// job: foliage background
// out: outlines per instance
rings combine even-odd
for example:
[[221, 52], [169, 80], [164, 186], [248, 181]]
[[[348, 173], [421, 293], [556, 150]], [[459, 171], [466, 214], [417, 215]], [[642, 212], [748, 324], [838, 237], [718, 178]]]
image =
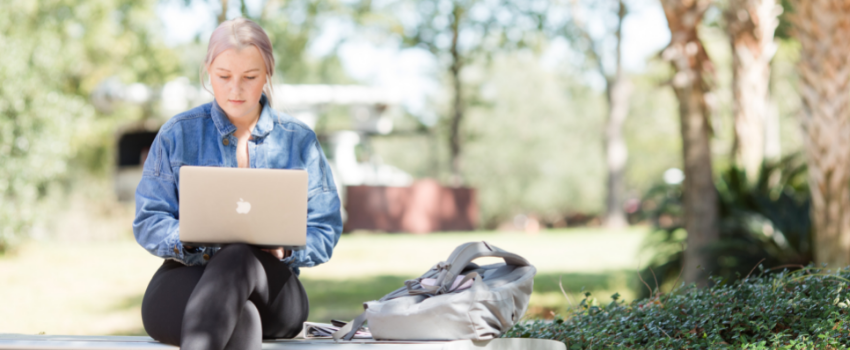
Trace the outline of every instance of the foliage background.
[[[206, 43], [199, 35], [193, 42], [165, 45], [162, 24], [156, 14], [157, 1], [94, 0], [34, 1], [2, 3], [7, 16], [0, 17], [0, 42], [7, 58], [0, 65], [4, 86], [0, 88], [0, 168], [0, 232], [4, 242], [32, 232], [35, 223], [48, 226], [50, 220], [39, 219], [39, 198], [57, 197], [43, 203], [63, 207], [62, 199], [75, 191], [107, 193], [114, 169], [116, 131], [130, 123], [153, 119], [164, 120], [155, 102], [144, 105], [116, 104], [111, 112], [92, 109], [90, 96], [104, 79], [117, 79], [121, 84], [144, 83], [155, 93], [167, 81], [182, 75], [196, 82]], [[552, 63], [546, 52], [564, 43], [571, 50], [570, 37], [546, 39], [540, 35], [502, 43], [511, 47], [492, 47], [467, 61], [461, 76], [470, 105], [460, 131], [465, 145], [462, 171], [470, 186], [477, 188], [483, 228], [495, 228], [520, 214], [535, 217], [547, 226], [570, 224], [572, 215], [594, 216], [603, 210], [604, 172], [602, 131], [605, 115], [604, 94], [597, 75], [575, 51]], [[250, 11], [238, 1], [231, 1], [241, 14], [261, 22], [275, 43], [279, 83], [368, 83], [353, 79], [338, 54], [349, 40], [407, 50], [403, 38], [405, 31], [388, 11], [405, 4], [370, 7], [369, 3], [305, 0], [293, 1], [261, 1], [257, 11]], [[625, 133], [630, 155], [626, 173], [628, 197], [635, 200], [661, 181], [661, 173], [681, 163], [676, 101], [666, 82], [670, 79], [670, 68], [656, 57], [649, 57], [643, 70], [627, 72], [635, 87]], [[367, 150], [383, 161], [415, 175], [449, 181], [448, 122], [451, 100], [450, 76], [434, 67], [432, 78], [441, 88], [428, 97], [428, 111], [406, 110], [396, 116], [397, 134], [374, 138]], [[732, 135], [729, 48], [718, 13], [709, 13], [702, 35], [716, 68], [713, 115], [715, 171], [719, 173], [728, 166]], [[802, 147], [796, 118], [800, 108], [794, 66], [799, 45], [785, 37], [773, 62], [772, 93], [780, 123], [781, 154], [797, 153]], [[330, 107], [322, 113], [319, 125], [327, 132], [347, 127], [347, 111]], [[311, 49], [330, 22], [347, 29], [330, 48], [320, 52]], [[653, 6], [648, 2], [635, 1], [631, 6]], [[89, 186], [101, 186], [101, 190], [83, 189]], [[486, 6], [500, 6], [495, 2], [485, 2]]]
[[162, 45], [158, 38], [151, 2], [102, 0], [98, 1], [56, 1], [34, 2], [3, 1], [3, 14], [0, 18], [0, 50], [5, 54], [0, 66], [0, 143], [0, 251], [31, 230], [34, 224], [48, 217], [40, 200], [61, 187], [72, 186], [76, 172], [104, 178], [110, 168], [113, 149], [110, 136], [120, 121], [138, 118], [144, 112], [127, 108], [113, 115], [105, 116], [95, 111], [87, 99], [97, 85], [107, 77], [114, 76], [125, 81], [160, 84], [174, 76], [173, 52]]
[[[89, 310], [65, 309], [66, 320], [87, 311], [109, 321], [82, 332], [140, 333], [137, 311], [141, 292], [156, 264], [132, 242], [133, 203], [118, 203], [113, 189], [116, 139], [124, 126], [151, 121], [158, 124], [166, 119], [156, 102], [139, 105], [117, 102], [111, 110], [96, 110], [91, 100], [101, 83], [110, 79], [124, 85], [143, 83], [155, 94], [168, 81], [183, 76], [196, 83], [207, 42], [201, 35], [189, 42], [165, 44], [168, 36], [156, 10], [168, 1], [219, 3], [214, 0], [58, 0], [24, 1], [0, 0], [0, 168], [0, 266], [7, 266], [0, 284], [17, 286], [3, 290], [10, 300], [30, 298], [19, 305], [4, 304], [19, 315], [41, 310], [40, 317], [52, 311], [34, 298], [51, 299], [57, 289], [51, 266], [96, 268], [102, 257], [127, 258], [126, 252], [137, 252], [129, 265], [101, 269], [115, 278], [99, 280], [98, 293], [119, 302], [109, 306], [92, 299], [86, 284], [73, 284], [58, 301], [72, 305], [75, 291], [87, 298]], [[573, 217], [595, 217], [604, 210], [603, 126], [606, 113], [604, 89], [571, 37], [547, 38], [530, 30], [531, 36], [501, 42], [469, 57], [460, 78], [470, 105], [462, 127], [464, 178], [477, 189], [483, 229], [519, 230], [513, 223], [518, 215], [534, 216], [549, 228], [575, 224]], [[257, 11], [249, 12], [242, 1], [231, 1], [231, 10], [262, 23], [275, 44], [277, 63], [276, 82], [295, 84], [371, 84], [346, 65], [340, 52], [347, 42], [362, 42], [406, 52], [425, 52], [407, 37], [393, 6], [371, 7], [370, 1], [260, 0]], [[562, 276], [570, 297], [585, 286], [604, 294], [617, 289], [630, 298], [644, 287], [635, 280], [641, 261], [663, 265], [676, 259], [684, 232], [672, 230], [661, 240], [638, 246], [644, 231], [548, 231], [539, 236], [497, 236], [515, 247], [531, 242], [544, 247], [550, 268], [538, 278], [531, 316], [547, 318], [569, 310], [558, 284]], [[664, 171], [682, 166], [677, 103], [669, 86], [670, 66], [652, 55], [643, 68], [626, 72], [635, 87], [624, 131], [629, 152], [626, 180], [629, 200], [645, 199], [661, 184]], [[374, 137], [362, 150], [372, 158], [398, 167], [419, 178], [429, 177], [450, 183], [448, 139], [452, 96], [451, 76], [444, 70], [446, 55], [437, 55], [427, 74], [438, 89], [427, 97], [426, 110], [406, 109], [394, 115], [397, 133]], [[737, 170], [730, 167], [732, 138], [730, 49], [718, 7], [709, 12], [700, 33], [716, 68], [713, 83], [712, 113], [714, 170], [723, 182]], [[782, 23], [771, 75], [772, 104], [779, 123], [780, 157], [799, 153], [802, 147], [798, 118], [801, 109], [795, 69], [800, 45], [787, 35], [787, 22]], [[378, 276], [331, 276], [316, 268], [312, 294], [326, 306], [314, 313], [324, 318], [344, 309], [341, 319], [354, 313], [362, 300], [376, 295], [421, 271], [414, 268]], [[846, 317], [846, 310], [835, 303], [821, 303], [835, 282], [827, 278], [815, 280], [824, 290], [793, 284], [793, 274], [751, 284], [717, 285], [715, 290], [741, 296], [742, 290], [766, 300], [785, 297], [790, 304], [827, 308], [832, 316]], [[605, 332], [626, 331], [611, 315], [637, 312], [665, 323], [678, 316], [618, 301], [604, 307], [588, 298], [575, 321], [593, 325], [567, 330], [589, 339]], [[735, 213], [725, 218], [740, 248], [765, 248], [751, 243], [766, 236], [764, 216], [736, 195], [770, 196], [775, 187], [725, 192]], [[805, 332], [799, 328], [778, 329], [771, 320], [791, 317], [774, 308], [754, 316], [723, 311], [742, 322], [744, 329], [718, 329], [712, 337], [724, 332], [777, 337], [774, 346]], [[362, 254], [377, 240], [396, 252], [412, 245], [422, 246], [421, 237], [346, 236], [352, 248], [333, 268], [355, 261], [367, 269], [387, 263]], [[347, 128], [351, 120], [345, 108], [328, 108], [322, 112], [317, 129], [326, 132]], [[444, 247], [465, 240], [496, 236], [492, 231], [447, 234], [428, 240]], [[725, 258], [724, 277], [739, 276], [752, 267], [753, 260]], [[706, 295], [678, 288], [662, 302], [701, 302]], [[677, 340], [648, 331], [642, 333], [668, 345], [693, 340], [689, 332], [672, 331]], [[344, 29], [326, 50], [314, 49], [329, 25]], [[846, 344], [846, 336], [832, 333], [829, 339], [801, 345]], [[811, 332], [838, 318], [826, 318], [799, 325]], [[677, 269], [672, 267], [661, 281], [663, 290], [672, 288]], [[746, 298], [723, 299], [755, 313]], [[410, 9], [418, 6], [416, 1], [382, 1]], [[654, 1], [633, 0], [629, 7], [656, 6]], [[445, 31], [445, 18], [423, 24]], [[553, 62], [551, 53], [564, 46], [567, 52]], [[634, 224], [652, 224], [634, 212]], [[122, 321], [107, 325], [116, 309]], [[785, 287], [767, 291], [766, 284], [784, 283]], [[504, 1], [481, 1], [488, 6], [504, 6]], [[665, 259], [649, 261], [653, 254]]]

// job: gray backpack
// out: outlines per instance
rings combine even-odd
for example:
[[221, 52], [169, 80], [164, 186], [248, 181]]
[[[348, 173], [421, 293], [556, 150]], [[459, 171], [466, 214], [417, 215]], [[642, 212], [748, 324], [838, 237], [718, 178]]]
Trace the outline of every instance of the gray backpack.
[[[393, 340], [485, 340], [497, 338], [512, 327], [525, 313], [533, 287], [533, 280], [536, 270], [527, 260], [518, 255], [505, 251], [485, 242], [470, 242], [457, 247], [446, 261], [440, 262], [419, 278], [406, 281], [405, 286], [377, 300], [364, 303], [365, 312], [334, 334], [335, 339], [350, 340], [365, 321], [374, 339]], [[471, 261], [481, 257], [494, 257], [503, 258], [505, 262], [482, 266], [476, 265]]]

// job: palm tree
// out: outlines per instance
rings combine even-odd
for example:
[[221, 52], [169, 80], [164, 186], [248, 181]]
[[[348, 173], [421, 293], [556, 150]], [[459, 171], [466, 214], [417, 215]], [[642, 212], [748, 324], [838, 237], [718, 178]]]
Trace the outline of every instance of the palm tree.
[[843, 267], [850, 264], [850, 0], [797, 0], [793, 2], [795, 14], [790, 18], [794, 26], [793, 33], [802, 46], [798, 66], [803, 106], [801, 116], [807, 158], [809, 179], [813, 205], [811, 214], [815, 232], [814, 236], [815, 260], [819, 263], [826, 263], [832, 267]]
[[755, 180], [764, 157], [765, 143], [765, 123], [767, 119], [770, 72], [770, 62], [775, 52], [774, 33], [779, 23], [778, 17], [782, 12], [782, 7], [778, 5], [776, 0], [732, 0], [724, 14], [733, 54], [733, 89], [734, 99], [733, 106], [735, 138], [733, 148], [733, 154], [737, 163], [745, 169], [750, 180]]
[[718, 219], [718, 200], [712, 177], [712, 159], [710, 150], [711, 128], [709, 122], [710, 109], [706, 98], [710, 93], [708, 78], [713, 75], [713, 66], [698, 36], [698, 27], [705, 12], [711, 4], [711, 0], [661, 0], [671, 34], [671, 43], [661, 54], [664, 59], [670, 61], [675, 71], [674, 77], [671, 82], [679, 102], [685, 179], [684, 184], [684, 211], [687, 249], [684, 256], [683, 277], [687, 282], [695, 282], [699, 285], [707, 285], [707, 276], [701, 270], [710, 270], [712, 264], [708, 253], [705, 248], [719, 238]]

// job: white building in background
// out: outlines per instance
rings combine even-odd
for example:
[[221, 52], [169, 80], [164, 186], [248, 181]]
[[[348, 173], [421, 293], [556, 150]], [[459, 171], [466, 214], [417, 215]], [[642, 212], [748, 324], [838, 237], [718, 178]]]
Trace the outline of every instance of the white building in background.
[[[400, 97], [394, 91], [355, 85], [281, 85], [274, 85], [272, 98], [275, 109], [283, 111], [302, 121], [311, 128], [315, 128], [322, 110], [330, 106], [347, 106], [351, 119], [351, 129], [336, 131], [320, 137], [326, 141], [326, 153], [329, 157], [335, 180], [344, 200], [346, 186], [366, 185], [379, 186], [409, 186], [413, 181], [412, 176], [392, 165], [384, 164], [378, 156], [374, 155], [365, 163], [357, 160], [355, 149], [373, 135], [387, 135], [393, 132], [393, 116], [399, 109]], [[129, 201], [133, 200], [136, 187], [141, 178], [142, 166], [148, 149], [160, 126], [172, 116], [196, 106], [212, 101], [212, 94], [191, 82], [189, 78], [181, 77], [167, 83], [158, 91], [141, 84], [122, 85], [116, 78], [107, 79], [92, 93], [91, 100], [97, 109], [106, 113], [113, 111], [116, 103], [151, 104], [159, 107], [159, 113], [140, 122], [126, 125], [116, 132], [118, 154], [115, 183], [116, 194], [120, 200]]]

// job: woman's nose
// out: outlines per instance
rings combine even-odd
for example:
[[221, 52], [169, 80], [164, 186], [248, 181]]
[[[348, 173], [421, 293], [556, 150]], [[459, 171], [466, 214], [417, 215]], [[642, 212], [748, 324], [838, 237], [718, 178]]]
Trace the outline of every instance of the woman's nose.
[[230, 90], [233, 93], [240, 93], [242, 90], [242, 82], [238, 80], [236, 80], [231, 83]]

